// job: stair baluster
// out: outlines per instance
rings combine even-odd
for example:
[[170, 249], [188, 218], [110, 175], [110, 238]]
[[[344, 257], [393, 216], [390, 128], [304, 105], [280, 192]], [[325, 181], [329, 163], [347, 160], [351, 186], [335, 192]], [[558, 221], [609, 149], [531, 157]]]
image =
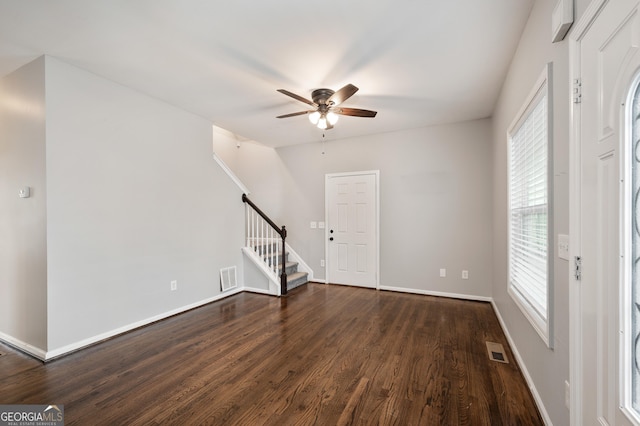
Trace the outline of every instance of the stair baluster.
[[[285, 248], [285, 243], [287, 232], [285, 226], [279, 227], [260, 209], [248, 198], [246, 194], [242, 194], [242, 200], [247, 206], [247, 246], [258, 253], [265, 260], [273, 274], [277, 277], [280, 264], [280, 288], [282, 297], [287, 294], [287, 278]], [[277, 239], [276, 234], [281, 237]]]

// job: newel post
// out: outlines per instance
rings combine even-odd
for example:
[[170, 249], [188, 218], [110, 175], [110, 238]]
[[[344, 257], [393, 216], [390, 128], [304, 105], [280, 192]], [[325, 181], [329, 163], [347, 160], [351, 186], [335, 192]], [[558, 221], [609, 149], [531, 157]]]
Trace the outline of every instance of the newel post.
[[281, 263], [282, 261], [280, 278], [281, 282], [281, 295], [287, 295], [287, 284], [286, 263], [285, 254], [286, 250], [285, 245], [285, 241], [287, 234], [286, 228], [283, 224], [281, 233], [282, 243], [282, 250]]

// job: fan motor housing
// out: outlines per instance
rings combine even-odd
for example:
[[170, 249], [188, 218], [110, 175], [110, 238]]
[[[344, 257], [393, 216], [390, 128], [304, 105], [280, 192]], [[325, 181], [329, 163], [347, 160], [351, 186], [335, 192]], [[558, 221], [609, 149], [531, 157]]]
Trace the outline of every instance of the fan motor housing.
[[333, 90], [324, 88], [319, 88], [321, 89], [317, 89], [312, 92], [312, 98], [313, 102], [319, 105], [326, 105], [326, 101], [335, 93]]

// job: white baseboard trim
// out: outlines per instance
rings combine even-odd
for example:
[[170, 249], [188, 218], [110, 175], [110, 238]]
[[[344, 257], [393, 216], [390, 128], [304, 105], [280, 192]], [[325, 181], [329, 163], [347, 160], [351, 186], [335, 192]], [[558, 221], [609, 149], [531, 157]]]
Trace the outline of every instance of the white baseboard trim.
[[30, 355], [40, 360], [44, 361], [46, 358], [46, 351], [42, 349], [22, 341], [22, 340], [13, 337], [4, 333], [0, 332], [0, 341]]
[[251, 287], [245, 286], [242, 290], [247, 292], [261, 294], [273, 296], [278, 296], [278, 294], [274, 294], [274, 293], [266, 289], [255, 288]]
[[453, 298], [467, 300], [477, 301], [492, 302], [492, 298], [490, 297], [474, 295], [453, 293], [432, 291], [410, 288], [387, 286], [380, 286], [379, 290], [400, 292], [416, 294], [433, 296]]
[[546, 426], [552, 426], [551, 420], [547, 412], [540, 396], [521, 356], [509, 332], [497, 306], [494, 300], [491, 300], [491, 304], [502, 329], [507, 339], [525, 379], [530, 390], [534, 398], [536, 404], [544, 421]]
[[225, 298], [243, 291], [243, 288], [235, 288], [228, 291], [200, 301], [142, 320], [118, 328], [65, 346], [46, 352], [44, 358], [39, 358], [44, 361], [48, 361], [54, 358], [59, 357], [110, 338], [164, 319], [187, 311]]

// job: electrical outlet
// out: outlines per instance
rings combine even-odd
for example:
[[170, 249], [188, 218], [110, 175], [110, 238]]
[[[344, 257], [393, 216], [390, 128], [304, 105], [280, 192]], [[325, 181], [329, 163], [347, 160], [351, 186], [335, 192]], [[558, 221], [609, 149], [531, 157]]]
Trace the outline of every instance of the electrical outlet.
[[440, 271], [440, 277], [446, 277], [446, 270], [445, 268], [441, 268]]
[[465, 280], [466, 280], [470, 277], [469, 276], [468, 270], [462, 270], [461, 278]]
[[570, 385], [568, 381], [565, 381], [565, 404], [566, 408], [570, 409]]
[[321, 267], [325, 267], [325, 260], [323, 259], [320, 260], [320, 265]]
[[176, 291], [177, 289], [177, 280], [172, 280], [170, 284], [170, 287], [171, 291]]

